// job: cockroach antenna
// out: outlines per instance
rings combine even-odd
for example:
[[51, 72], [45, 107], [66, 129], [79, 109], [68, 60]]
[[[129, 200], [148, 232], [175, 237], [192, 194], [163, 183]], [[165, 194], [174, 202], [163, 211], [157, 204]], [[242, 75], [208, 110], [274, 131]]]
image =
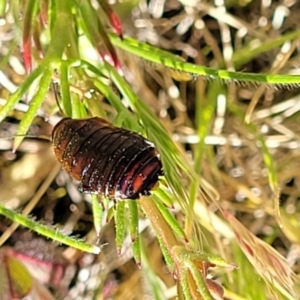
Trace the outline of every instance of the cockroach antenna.
[[60, 104], [61, 97], [61, 93], [60, 92], [58, 83], [54, 81], [52, 81], [51, 84], [51, 90], [53, 91], [57, 105], [60, 112], [65, 118], [66, 116], [66, 115], [63, 110]]

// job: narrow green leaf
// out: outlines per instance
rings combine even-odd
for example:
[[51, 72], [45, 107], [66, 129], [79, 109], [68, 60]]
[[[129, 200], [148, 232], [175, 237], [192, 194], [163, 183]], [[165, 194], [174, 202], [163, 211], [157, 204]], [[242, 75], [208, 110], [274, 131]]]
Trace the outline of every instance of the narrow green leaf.
[[280, 190], [277, 175], [275, 164], [273, 156], [266, 145], [264, 137], [260, 135], [259, 138], [260, 143], [261, 143], [264, 161], [265, 164], [268, 170], [268, 176], [269, 184], [272, 190], [273, 194], [274, 207], [276, 216], [280, 226], [282, 227], [282, 223], [280, 213], [280, 198], [279, 200], [280, 194]]
[[187, 275], [187, 271], [184, 267], [181, 271], [180, 269], [179, 279], [179, 283], [181, 287], [181, 290], [184, 296], [184, 299], [187, 300], [193, 300], [192, 297], [190, 290], [190, 288], [188, 284]]
[[173, 271], [175, 266], [170, 253], [169, 252], [161, 237], [157, 234], [156, 235], [156, 236], [158, 240], [160, 247], [161, 250], [167, 265], [170, 270]]
[[141, 251], [140, 246], [141, 248], [140, 242], [139, 229], [138, 227], [139, 221], [138, 206], [137, 201], [127, 201], [127, 205], [129, 213], [129, 220], [128, 224], [132, 242], [132, 246], [133, 254], [135, 260], [138, 266], [142, 265], [141, 264]]
[[[52, 3], [54, 1], [51, 1], [51, 5], [53, 4], [53, 8], [56, 12], [52, 11], [52, 5], [50, 11], [50, 15], [51, 25], [53, 25], [53, 29], [51, 32], [51, 42], [49, 46], [44, 60], [45, 64], [50, 65], [53, 69], [60, 68], [61, 60], [64, 51], [67, 45], [70, 43], [69, 38], [69, 30], [68, 30], [73, 22], [73, 16], [71, 11], [73, 2], [70, 0], [65, 0], [63, 1], [55, 1], [55, 4]], [[55, 15], [52, 16], [51, 12]]]
[[106, 71], [104, 68], [101, 68], [101, 70], [96, 66], [92, 64], [85, 60], [81, 59], [71, 59], [71, 57], [68, 61], [70, 65], [69, 66], [75, 67], [79, 67], [79, 66], [84, 69], [86, 69], [90, 71], [96, 75], [96, 77], [101, 78], [107, 78]]
[[220, 256], [209, 253], [189, 253], [188, 255], [190, 260], [193, 261], [206, 261], [211, 263], [217, 266], [227, 268], [232, 268], [236, 269], [238, 267], [234, 264], [228, 263], [222, 258]]
[[90, 1], [77, 1], [76, 3], [79, 10], [82, 16], [83, 24], [83, 29], [86, 35], [90, 41], [95, 47], [99, 53], [102, 58], [112, 64], [120, 70], [120, 64], [115, 50], [100, 20], [99, 20], [95, 11], [91, 5]]
[[120, 255], [125, 235], [125, 201], [118, 201], [116, 205], [115, 216], [116, 236], [116, 243], [118, 255], [119, 253]]
[[157, 206], [164, 218], [171, 227], [173, 231], [177, 234], [178, 237], [186, 241], [187, 241], [187, 238], [183, 229], [178, 223], [174, 216], [166, 207], [156, 195], [154, 193], [153, 198]]
[[[214, 117], [217, 98], [224, 94], [224, 90], [219, 81], [214, 81], [208, 84], [208, 95], [203, 95], [199, 93], [202, 89], [199, 82], [196, 83], [197, 96], [196, 105], [196, 115], [195, 119], [197, 128], [197, 134], [199, 138], [199, 141], [195, 148], [194, 157], [194, 169], [196, 174], [201, 174], [202, 162], [207, 146], [205, 143], [205, 139], [211, 129], [211, 124]], [[192, 181], [190, 186], [189, 193], [189, 212], [193, 210], [194, 204], [197, 198], [199, 190], [200, 176], [196, 180]], [[188, 223], [187, 227], [191, 226]]]
[[94, 194], [91, 195], [92, 199], [92, 205], [93, 217], [93, 221], [95, 229], [97, 236], [99, 236], [102, 226], [102, 222], [103, 218], [104, 210], [103, 206], [99, 200], [98, 195]]
[[268, 170], [268, 173], [269, 183], [272, 189], [273, 190], [277, 188], [278, 186], [278, 182], [276, 170], [274, 161], [273, 157], [265, 143], [265, 139], [260, 135], [258, 138], [261, 144], [264, 161], [265, 164]]
[[[8, 61], [12, 54], [18, 44], [15, 39], [12, 43], [11, 41], [8, 51], [7, 54], [6, 54], [1, 58], [0, 63], [0, 70], [4, 70], [2, 69], [7, 65]], [[1, 10], [1, 6], [0, 8]]]
[[156, 189], [153, 192], [154, 195], [157, 195], [160, 200], [168, 207], [173, 207], [173, 204], [174, 200], [172, 198], [171, 193], [168, 189], [164, 184], [160, 184], [160, 186]]
[[49, 15], [48, 22], [50, 29], [51, 33], [52, 32], [56, 22], [57, 14], [57, 5], [56, 0], [52, 1], [50, 1], [49, 4], [49, 13], [48, 11]]
[[52, 71], [50, 68], [46, 68], [45, 70], [44, 68], [44, 73], [40, 81], [40, 84], [39, 89], [34, 97], [30, 103], [29, 108], [24, 117], [21, 121], [16, 134], [16, 135], [20, 137], [16, 137], [14, 141], [13, 147], [14, 151], [20, 144], [24, 138], [24, 136], [27, 132], [33, 120], [37, 114], [37, 112], [41, 105], [49, 89], [49, 86], [51, 81]]
[[139, 235], [138, 226], [139, 219], [138, 210], [138, 206], [137, 201], [127, 201], [127, 205], [129, 212], [129, 228], [132, 242], [133, 242], [137, 239]]
[[0, 16], [3, 17], [4, 17], [7, 5], [7, 1], [5, 0], [0, 0]]
[[81, 100], [77, 94], [73, 94], [72, 97], [72, 102], [71, 100], [72, 106], [72, 118], [85, 118], [87, 115], [84, 105]]
[[61, 63], [60, 74], [61, 79], [60, 81], [60, 85], [62, 100], [63, 105], [64, 113], [67, 117], [71, 117], [72, 115], [72, 108], [70, 92], [69, 85], [69, 77], [68, 75], [69, 71], [67, 63], [63, 62]]
[[260, 42], [260, 45], [254, 48], [251, 43], [245, 47], [244, 47], [233, 53], [233, 62], [236, 68], [240, 68], [241, 66], [242, 65], [247, 63], [259, 55], [266, 52], [276, 48], [288, 41], [292, 41], [300, 36], [300, 30], [295, 30], [295, 31], [284, 34], [274, 38], [271, 38], [262, 42]]
[[154, 299], [158, 300], [165, 299], [165, 297], [163, 289], [160, 280], [159, 276], [153, 271], [153, 267], [149, 258], [150, 256], [144, 244], [145, 243], [141, 243], [141, 249], [143, 265], [144, 272], [145, 276], [145, 280], [149, 281], [147, 282], [150, 288], [153, 295], [151, 298]]
[[299, 213], [289, 213], [283, 208], [280, 209], [281, 220], [283, 225], [282, 230], [288, 239], [293, 243], [300, 245], [300, 236], [299, 234], [300, 230]]
[[[114, 217], [115, 213], [115, 209], [114, 207], [110, 207], [107, 212], [106, 219], [107, 224], [109, 222], [110, 222], [113, 217]], [[106, 205], [105, 207], [107, 207]]]
[[197, 290], [200, 294], [203, 300], [213, 300], [213, 298], [211, 295], [211, 294], [208, 289], [202, 274], [199, 270], [194, 263], [189, 260], [185, 260], [183, 264], [184, 264], [186, 268], [190, 271], [195, 282], [197, 287]]
[[1, 214], [10, 219], [29, 229], [34, 231], [44, 236], [60, 243], [64, 244], [82, 251], [96, 254], [100, 253], [100, 248], [97, 246], [88, 244], [75, 238], [66, 236], [65, 234], [61, 232], [57, 229], [53, 229], [29, 219], [11, 210], [5, 208], [4, 206], [0, 205], [0, 214]]
[[190, 73], [194, 79], [199, 76], [203, 76], [209, 79], [220, 79], [226, 82], [238, 82], [261, 83], [282, 86], [296, 86], [300, 85], [300, 75], [283, 75], [261, 74], [252, 73], [232, 72], [205, 67], [182, 61], [182, 59], [170, 53], [128, 37], [126, 37], [121, 41], [115, 34], [110, 34], [110, 41], [117, 47], [141, 58], [163, 67], [174, 69], [181, 72]]
[[1, 108], [0, 113], [0, 122], [2, 122], [8, 115], [13, 109], [15, 105], [28, 90], [35, 80], [37, 80], [44, 70], [45, 66], [46, 65], [42, 64], [32, 72], [26, 79], [16, 92], [12, 94], [4, 106]]
[[133, 241], [132, 246], [133, 256], [136, 263], [139, 268], [141, 267], [141, 245], [140, 241], [141, 239], [139, 235], [138, 235], [136, 239]]

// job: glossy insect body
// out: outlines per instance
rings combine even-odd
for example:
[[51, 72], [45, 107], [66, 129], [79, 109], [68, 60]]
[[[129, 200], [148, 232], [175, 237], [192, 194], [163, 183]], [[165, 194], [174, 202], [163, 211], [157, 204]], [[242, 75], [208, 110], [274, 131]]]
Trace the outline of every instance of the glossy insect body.
[[153, 144], [140, 135], [122, 128], [117, 128], [103, 119], [95, 117], [87, 119], [77, 119], [63, 118], [54, 128], [52, 134], [52, 139], [54, 150], [57, 160], [61, 163], [64, 170], [81, 183], [80, 189], [82, 192], [102, 194], [111, 199], [137, 199], [141, 195], [149, 195], [149, 193], [158, 181], [160, 175], [163, 175], [162, 166], [158, 153]]

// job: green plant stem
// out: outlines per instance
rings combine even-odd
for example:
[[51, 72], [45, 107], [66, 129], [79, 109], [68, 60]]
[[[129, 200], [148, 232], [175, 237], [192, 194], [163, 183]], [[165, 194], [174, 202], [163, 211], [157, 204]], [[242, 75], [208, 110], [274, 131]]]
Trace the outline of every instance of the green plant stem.
[[78, 239], [71, 237], [67, 236], [63, 233], [56, 229], [50, 228], [44, 225], [40, 224], [35, 221], [21, 215], [0, 205], [0, 214], [20, 224], [21, 225], [34, 231], [41, 235], [74, 248], [79, 250], [96, 254], [100, 253], [100, 248], [95, 245], [88, 244]]
[[167, 250], [170, 254], [174, 251], [171, 250], [176, 246], [180, 246], [180, 244], [177, 240], [171, 228], [162, 215], [160, 211], [153, 200], [151, 198], [147, 197], [141, 197], [139, 201], [141, 207], [149, 219], [157, 234], [165, 245]]

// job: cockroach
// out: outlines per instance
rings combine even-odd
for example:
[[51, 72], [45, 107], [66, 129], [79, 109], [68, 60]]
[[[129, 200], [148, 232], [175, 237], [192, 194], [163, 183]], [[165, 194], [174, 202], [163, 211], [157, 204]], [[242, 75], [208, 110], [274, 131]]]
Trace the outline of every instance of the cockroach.
[[62, 164], [62, 168], [76, 180], [80, 182], [80, 191], [84, 193], [99, 194], [111, 199], [117, 200], [124, 199], [137, 199], [142, 195], [149, 195], [151, 190], [154, 188], [163, 172], [162, 165], [159, 154], [154, 145], [142, 136], [126, 129], [115, 127], [104, 119], [97, 117], [92, 118], [78, 119], [64, 118], [56, 124], [52, 132], [52, 141], [55, 155], [58, 161]]

